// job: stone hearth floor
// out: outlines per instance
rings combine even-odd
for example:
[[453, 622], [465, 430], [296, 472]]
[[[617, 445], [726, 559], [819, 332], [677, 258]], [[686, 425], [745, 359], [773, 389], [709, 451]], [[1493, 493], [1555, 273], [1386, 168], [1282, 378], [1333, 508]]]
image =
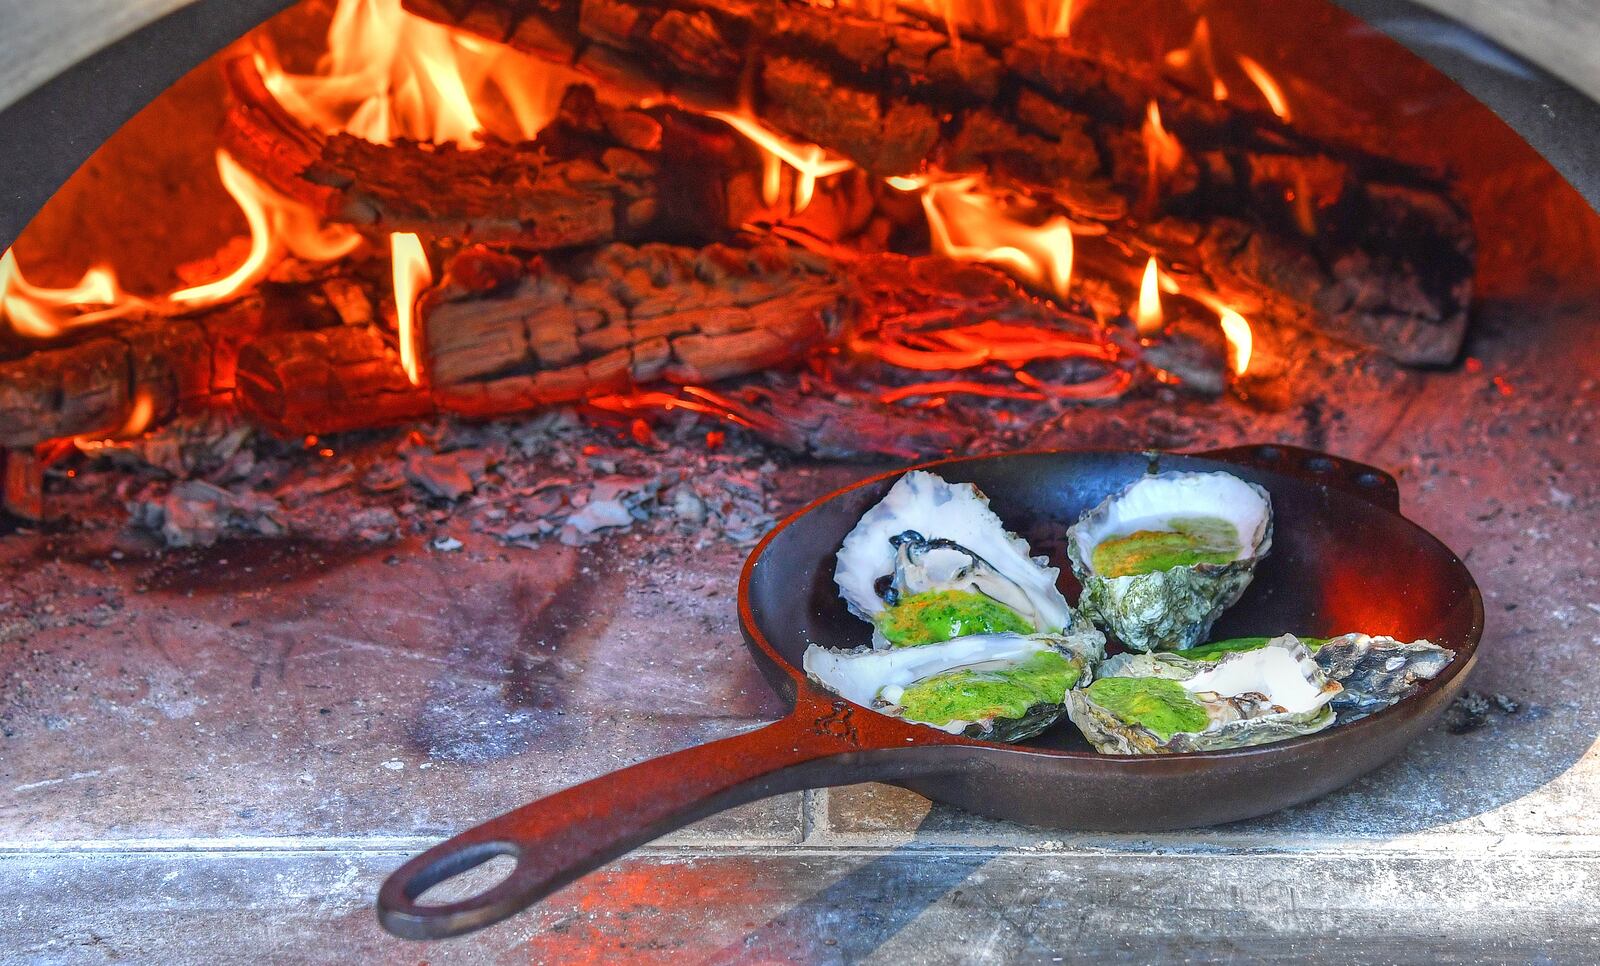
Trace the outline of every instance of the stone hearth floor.
[[[776, 798], [709, 819], [585, 878], [525, 914], [472, 937], [427, 947], [387, 937], [371, 912], [377, 884], [407, 856], [456, 831], [528, 800], [638, 760], [748, 729], [783, 712], [740, 644], [732, 600], [742, 549], [621, 536], [587, 547], [504, 548], [477, 534], [451, 554], [417, 540], [361, 551], [266, 541], [116, 560], [105, 546], [33, 533], [0, 540], [0, 882], [0, 949], [22, 961], [335, 961], [988, 962], [1082, 958], [1272, 960], [1311, 954], [1352, 961], [1584, 959], [1600, 940], [1591, 897], [1600, 892], [1600, 703], [1600, 557], [1595, 426], [1600, 387], [1582, 360], [1600, 358], [1600, 326], [1576, 312], [1535, 339], [1491, 318], [1481, 367], [1439, 374], [1383, 412], [1346, 412], [1318, 444], [1398, 474], [1405, 512], [1463, 554], [1484, 589], [1489, 624], [1471, 687], [1508, 694], [1524, 707], [1465, 735], [1434, 730], [1391, 765], [1318, 802], [1234, 826], [1150, 835], [1049, 833], [978, 819], [890, 786], [864, 785]], [[799, 469], [782, 484], [788, 506], [868, 472], [865, 467]]]

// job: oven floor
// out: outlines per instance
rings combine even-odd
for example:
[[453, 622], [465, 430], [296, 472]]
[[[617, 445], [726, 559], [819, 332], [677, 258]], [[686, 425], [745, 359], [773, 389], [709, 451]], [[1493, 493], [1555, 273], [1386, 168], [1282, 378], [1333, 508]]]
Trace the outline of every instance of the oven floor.
[[[1428, 376], [1425, 388], [1334, 420], [1320, 445], [1398, 474], [1406, 512], [1463, 554], [1483, 587], [1489, 623], [1472, 687], [1521, 702], [1470, 733], [1431, 732], [1397, 762], [1327, 799], [1263, 819], [1220, 828], [1152, 835], [1059, 834], [984, 821], [891, 787], [866, 785], [777, 798], [709, 819], [582, 880], [525, 914], [468, 939], [425, 948], [382, 934], [371, 910], [377, 883], [405, 857], [464, 827], [543, 794], [637, 760], [747, 729], [782, 712], [740, 645], [732, 600], [742, 549], [624, 536], [584, 548], [507, 549], [474, 535], [458, 553], [437, 553], [418, 539], [372, 550], [261, 541], [119, 560], [91, 539], [11, 534], [0, 547], [0, 904], [16, 911], [0, 925], [0, 947], [25, 960], [209, 962], [249, 954], [273, 960], [616, 961], [932, 962], [1085, 956], [1265, 959], [1325, 951], [1336, 935], [1341, 960], [1504, 959], [1581, 957], [1600, 937], [1591, 897], [1600, 891], [1600, 702], [1599, 466], [1595, 441], [1600, 324], [1576, 307], [1531, 328], [1511, 305], [1488, 305], [1472, 352], [1484, 365]], [[789, 506], [870, 471], [857, 465], [796, 470], [781, 487]], [[1217, 427], [1213, 444], [1245, 442], [1237, 429]]]

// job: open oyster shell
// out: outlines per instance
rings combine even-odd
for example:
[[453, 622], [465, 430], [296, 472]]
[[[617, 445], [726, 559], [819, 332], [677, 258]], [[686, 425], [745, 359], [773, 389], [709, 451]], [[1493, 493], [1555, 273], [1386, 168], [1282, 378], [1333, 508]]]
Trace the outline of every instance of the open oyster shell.
[[1270, 498], [1264, 489], [1224, 472], [1204, 473], [1172, 472], [1143, 477], [1088, 511], [1068, 532], [1068, 558], [1084, 589], [1078, 607], [1097, 625], [1116, 634], [1127, 648], [1139, 651], [1184, 648], [1203, 640], [1218, 616], [1239, 598], [1252, 580], [1255, 566], [1270, 550], [1272, 528]]
[[1061, 717], [1068, 690], [1089, 678], [1093, 664], [1103, 657], [1103, 636], [1096, 634], [1066, 636], [1005, 634], [975, 635], [914, 647], [886, 649], [863, 647], [847, 651], [810, 645], [803, 656], [803, 667], [810, 678], [833, 693], [884, 714], [952, 733], [998, 741], [1020, 741], [1038, 734]]
[[[1425, 640], [1403, 642], [1391, 637], [1352, 633], [1329, 639], [1298, 639], [1293, 635], [1284, 635], [1273, 640], [1304, 643], [1311, 649], [1318, 665], [1344, 689], [1331, 701], [1340, 725], [1383, 710], [1415, 692], [1422, 682], [1436, 676], [1454, 660], [1454, 652]], [[1264, 639], [1241, 639], [1236, 642], [1222, 642], [1178, 653], [1203, 660], [1214, 654], [1220, 656], [1219, 648], [1244, 650], [1266, 645]]]
[[1262, 744], [1320, 731], [1334, 723], [1335, 714], [1330, 704], [1342, 689], [1319, 666], [1303, 643], [1281, 638], [1249, 651], [1229, 652], [1216, 661], [1195, 661], [1169, 653], [1117, 655], [1098, 666], [1094, 683], [1073, 690], [1067, 698], [1067, 714], [1099, 752], [1110, 754], [1153, 754], [1218, 750]]
[[1054, 633], [1073, 628], [1076, 616], [1056, 586], [1059, 570], [1032, 556], [1027, 542], [1009, 531], [973, 484], [953, 484], [925, 470], [906, 473], [846, 536], [837, 557], [835, 580], [851, 612], [874, 624], [873, 647], [915, 646], [973, 634], [1000, 633]]

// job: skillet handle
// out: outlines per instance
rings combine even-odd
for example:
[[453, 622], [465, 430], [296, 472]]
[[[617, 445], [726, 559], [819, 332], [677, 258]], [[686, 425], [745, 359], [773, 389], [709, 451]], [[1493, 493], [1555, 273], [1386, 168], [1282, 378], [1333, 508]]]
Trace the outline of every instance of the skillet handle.
[[1390, 474], [1366, 464], [1306, 448], [1277, 444], [1258, 444], [1204, 451], [1193, 455], [1284, 474], [1349, 493], [1391, 512], [1399, 512], [1399, 484]]
[[[474, 931], [509, 917], [596, 868], [649, 841], [706, 816], [754, 800], [799, 789], [932, 773], [949, 766], [940, 762], [937, 731], [925, 742], [905, 725], [802, 688], [795, 709], [786, 718], [755, 730], [652, 759], [544, 797], [460, 834], [410, 859], [383, 883], [376, 904], [381, 925], [391, 933], [409, 939], [439, 939]], [[516, 859], [506, 879], [474, 897], [446, 904], [427, 905], [416, 901], [427, 889], [502, 855]]]

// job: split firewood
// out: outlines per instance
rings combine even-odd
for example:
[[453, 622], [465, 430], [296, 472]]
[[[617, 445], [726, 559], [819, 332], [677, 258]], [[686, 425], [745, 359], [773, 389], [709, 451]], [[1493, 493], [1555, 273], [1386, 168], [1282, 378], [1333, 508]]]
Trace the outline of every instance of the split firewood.
[[182, 411], [194, 411], [227, 402], [232, 393], [233, 361], [239, 349], [263, 324], [260, 299], [249, 300], [187, 317], [152, 317], [67, 346], [41, 350], [0, 365], [0, 447], [29, 448], [58, 438], [111, 436], [121, 430], [134, 433], [164, 422]]
[[[1192, 273], [1215, 289], [1229, 288], [1284, 322], [1315, 327], [1414, 364], [1448, 363], [1460, 348], [1470, 298], [1474, 243], [1466, 213], [1440, 177], [1353, 146], [1316, 139], [1278, 120], [1250, 91], [1220, 103], [1144, 65], [1115, 62], [1064, 39], [966, 37], [956, 46], [943, 31], [919, 22], [892, 23], [793, 0], [754, 4], [717, 0], [550, 0], [535, 5], [499, 0], [407, 0], [408, 10], [580, 68], [596, 77], [701, 104], [709, 95], [744, 104], [771, 127], [836, 151], [876, 175], [912, 174], [930, 166], [949, 172], [982, 171], [1122, 233], [1156, 239], [1196, 233], [1196, 222], [1228, 221], [1213, 243], [1191, 245]], [[1175, 147], [1154, 158], [1149, 138], [1171, 135]]]
[[326, 134], [300, 122], [274, 101], [250, 58], [238, 58], [223, 65], [231, 105], [221, 135], [222, 144], [242, 164], [282, 192], [315, 208], [324, 218], [378, 236], [402, 230], [452, 244], [492, 243], [539, 251], [658, 236], [657, 225], [670, 221], [674, 238], [708, 237], [726, 231], [730, 219], [719, 170], [737, 144], [726, 134], [719, 139], [637, 110], [620, 110], [597, 103], [590, 88], [569, 88], [557, 119], [533, 141], [511, 143], [490, 138], [475, 149], [405, 140], [380, 145], [344, 133]]
[[437, 410], [476, 418], [507, 414], [657, 382], [703, 383], [793, 363], [842, 329], [850, 307], [840, 280], [826, 262], [802, 250], [770, 245], [744, 250], [716, 244], [700, 250], [656, 244], [633, 247], [616, 243], [554, 264], [537, 258], [531, 263], [477, 246], [453, 258], [444, 279], [421, 303], [422, 356], [426, 390], [409, 384], [392, 339], [373, 326], [294, 332], [258, 339], [240, 354], [238, 378], [240, 409], [284, 433], [321, 433], [399, 423]]

